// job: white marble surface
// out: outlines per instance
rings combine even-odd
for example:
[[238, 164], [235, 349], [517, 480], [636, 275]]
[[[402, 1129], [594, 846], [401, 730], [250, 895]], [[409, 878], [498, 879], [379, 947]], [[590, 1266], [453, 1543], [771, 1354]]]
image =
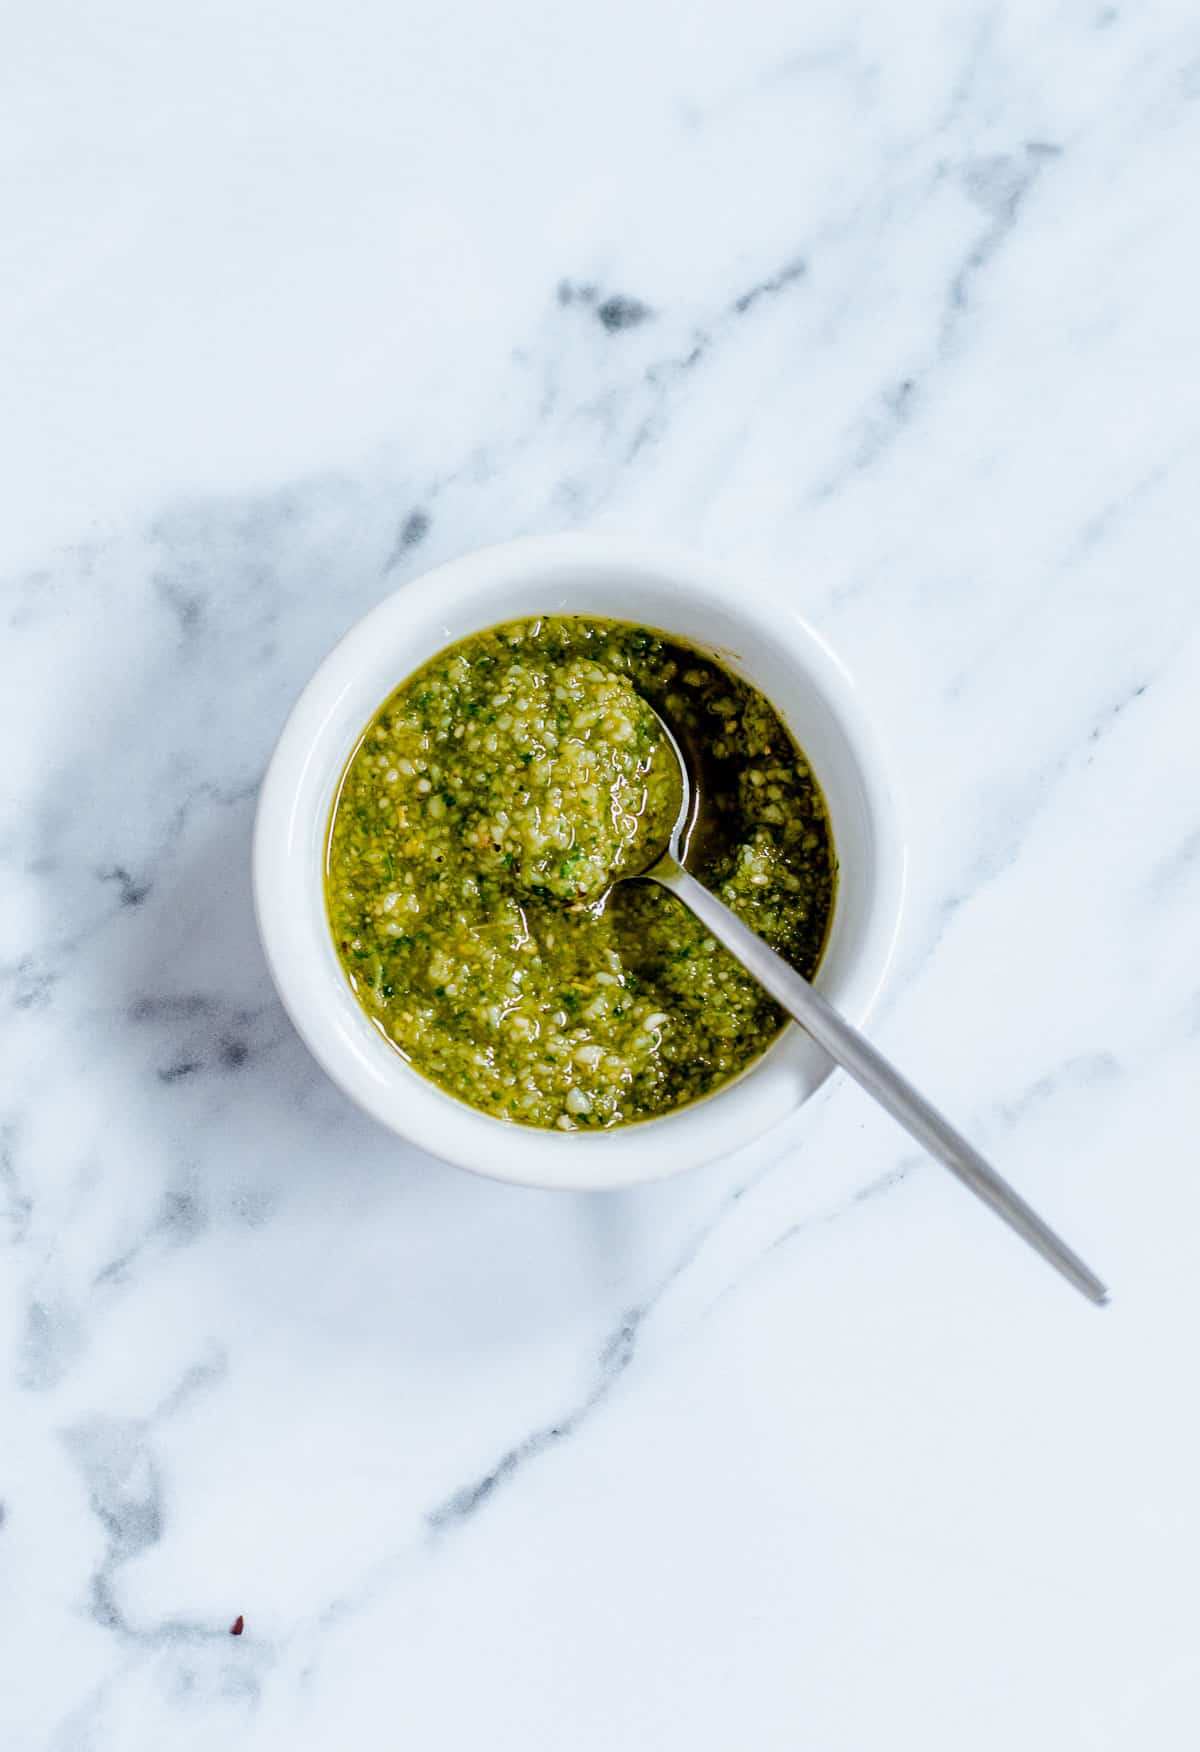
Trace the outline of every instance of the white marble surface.
[[[0, 1392], [0, 1745], [74, 1752], [373, 1747], [755, 1752], [1191, 1751], [1200, 1741], [1196, 1086], [1200, 1052], [1198, 174], [1200, 26], [1193, 6], [959, 0], [693, 7], [667, 0], [572, 4], [73, 6], [54, 0], [10, 17], [0, 72], [3, 692]], [[876, 1032], [1113, 1283], [1111, 1311], [1086, 1307], [839, 1081], [766, 1148], [636, 1196], [548, 1196], [487, 1185], [405, 1152], [350, 1109], [310, 1063], [272, 996], [250, 920], [246, 855], [257, 779], [290, 700], [328, 645], [365, 608], [436, 560], [506, 535], [588, 524], [654, 535], [769, 570], [854, 669], [907, 779], [914, 865], [904, 948]]]

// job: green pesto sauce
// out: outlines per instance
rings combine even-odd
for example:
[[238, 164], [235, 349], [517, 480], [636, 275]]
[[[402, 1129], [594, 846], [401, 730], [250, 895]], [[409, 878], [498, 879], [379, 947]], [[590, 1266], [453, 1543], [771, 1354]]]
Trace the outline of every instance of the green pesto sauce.
[[565, 1130], [603, 1128], [664, 1113], [714, 1090], [762, 1054], [785, 1020], [776, 1006], [674, 896], [651, 882], [612, 882], [639, 868], [677, 806], [674, 772], [649, 702], [672, 726], [698, 785], [701, 815], [689, 849], [689, 868], [807, 977], [819, 965], [835, 898], [836, 860], [824, 801], [810, 767], [766, 699], [708, 658], [650, 629], [614, 622], [551, 616], [490, 629], [440, 653], [391, 695], [368, 726], [343, 775], [328, 834], [326, 900], [335, 946], [354, 991], [371, 1020], [414, 1067], [446, 1090], [498, 1118]]

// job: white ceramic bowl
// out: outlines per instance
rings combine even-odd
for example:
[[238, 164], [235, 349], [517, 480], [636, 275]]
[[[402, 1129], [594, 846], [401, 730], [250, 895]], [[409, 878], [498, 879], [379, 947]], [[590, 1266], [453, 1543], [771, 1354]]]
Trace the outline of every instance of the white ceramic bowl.
[[385, 1126], [445, 1160], [499, 1179], [545, 1187], [611, 1189], [668, 1175], [728, 1153], [777, 1125], [828, 1077], [831, 1062], [794, 1024], [786, 1028], [767, 1052], [735, 1081], [676, 1113], [600, 1133], [544, 1131], [501, 1121], [461, 1103], [415, 1072], [372, 1026], [354, 997], [335, 954], [323, 902], [324, 843], [336, 783], [361, 732], [389, 693], [439, 649], [477, 630], [534, 613], [583, 614], [640, 622], [707, 650], [762, 691], [784, 718], [813, 766], [828, 803], [840, 871], [832, 931], [815, 983], [853, 1022], [862, 1024], [880, 988], [893, 950], [903, 898], [905, 855], [893, 795], [878, 749], [847, 673], [804, 621], [748, 584], [691, 556], [621, 545], [596, 536], [569, 535], [517, 542], [470, 554], [405, 585], [355, 625], [317, 671], [286, 722], [260, 793], [254, 843], [254, 888], [260, 933], [274, 980], [292, 1020], [315, 1057], [347, 1094]]

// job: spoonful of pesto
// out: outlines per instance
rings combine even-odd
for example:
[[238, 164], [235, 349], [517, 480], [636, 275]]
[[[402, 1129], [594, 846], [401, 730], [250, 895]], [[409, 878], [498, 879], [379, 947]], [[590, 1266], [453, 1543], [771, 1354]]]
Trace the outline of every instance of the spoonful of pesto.
[[[667, 724], [646, 705], [657, 727], [646, 772], [650, 782], [631, 842], [622, 837], [619, 860], [609, 873], [618, 880], [641, 878], [657, 882], [680, 900], [771, 997], [929, 1153], [945, 1166], [1084, 1295], [1100, 1306], [1108, 1301], [1107, 1287], [900, 1072], [780, 955], [684, 867], [688, 845], [697, 825], [699, 799], [678, 744]], [[646, 730], [639, 717], [639, 736]]]
[[[505, 750], [515, 749], [522, 768], [520, 787], [499, 806], [489, 797], [470, 807], [462, 835], [484, 873], [495, 874], [502, 859], [513, 890], [582, 906], [600, 899], [634, 856], [652, 791], [661, 793], [661, 777], [648, 784], [652, 767], [663, 771], [660, 722], [652, 708], [625, 678], [586, 657], [578, 657], [551, 672], [532, 670], [519, 679], [503, 730]], [[559, 720], [568, 727], [562, 736], [546, 738], [545, 724]]]

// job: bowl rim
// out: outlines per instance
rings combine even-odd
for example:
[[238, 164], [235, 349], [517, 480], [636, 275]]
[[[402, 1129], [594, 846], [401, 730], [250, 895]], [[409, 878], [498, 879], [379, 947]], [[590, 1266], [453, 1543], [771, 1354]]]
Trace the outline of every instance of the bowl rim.
[[[388, 595], [347, 630], [302, 690], [283, 726], [260, 787], [252, 851], [253, 894], [259, 934], [275, 986], [292, 1023], [322, 1068], [352, 1100], [400, 1137], [460, 1167], [513, 1184], [579, 1190], [613, 1189], [659, 1179], [726, 1154], [768, 1131], [812, 1095], [834, 1066], [793, 1023], [742, 1073], [702, 1099], [670, 1113], [605, 1131], [568, 1133], [510, 1123], [471, 1107], [422, 1076], [376, 1031], [348, 988], [325, 921], [319, 857], [310, 859], [316, 834], [323, 847], [332, 795], [349, 749], [330, 765], [334, 746], [341, 749], [349, 702], [360, 693], [358, 735], [385, 696], [363, 691], [363, 678], [384, 650], [412, 640], [432, 617], [448, 622], [469, 610], [479, 630], [516, 616], [486, 604], [512, 586], [552, 578], [560, 589], [573, 570], [663, 590], [778, 646], [790, 670], [818, 696], [851, 755], [870, 827], [872, 898], [860, 940], [847, 954], [839, 991], [827, 990], [850, 1020], [861, 1027], [872, 1010], [894, 957], [904, 904], [908, 863], [897, 792], [879, 742], [846, 668], [809, 624], [777, 596], [697, 555], [666, 546], [582, 532], [497, 543], [440, 564]], [[403, 664], [394, 685], [467, 631], [455, 631]], [[320, 893], [321, 932], [314, 930], [312, 876]], [[828, 948], [815, 982], [823, 987]]]

